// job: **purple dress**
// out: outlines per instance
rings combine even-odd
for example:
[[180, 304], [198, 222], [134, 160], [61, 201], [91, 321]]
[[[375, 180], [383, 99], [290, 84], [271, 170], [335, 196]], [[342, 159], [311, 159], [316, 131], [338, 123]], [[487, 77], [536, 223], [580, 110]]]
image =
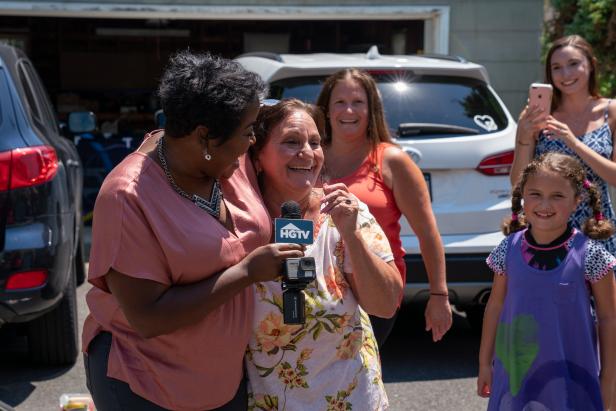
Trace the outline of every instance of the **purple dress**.
[[528, 265], [522, 256], [521, 245], [524, 230], [511, 235], [507, 252], [507, 292], [497, 330], [493, 368], [493, 381], [488, 410], [501, 411], [509, 410], [522, 411], [548, 410], [553, 411], [580, 410], [590, 411], [603, 410], [599, 379], [599, 363], [595, 327], [591, 314], [589, 293], [584, 276], [584, 257], [588, 238], [580, 233], [576, 233], [569, 251], [563, 263], [551, 270], [539, 270]]

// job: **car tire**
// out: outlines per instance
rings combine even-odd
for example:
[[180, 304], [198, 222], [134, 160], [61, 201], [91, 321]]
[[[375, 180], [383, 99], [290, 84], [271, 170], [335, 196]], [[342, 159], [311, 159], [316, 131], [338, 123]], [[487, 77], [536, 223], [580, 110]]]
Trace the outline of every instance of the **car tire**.
[[51, 311], [27, 324], [27, 333], [29, 353], [32, 361], [42, 365], [73, 365], [77, 358], [79, 348], [78, 335], [77, 303], [76, 292], [75, 265], [73, 265], [63, 297], [59, 305]]
[[480, 335], [482, 331], [483, 322], [485, 307], [485, 305], [473, 305], [475, 306], [467, 307], [465, 311], [467, 320], [473, 332]]

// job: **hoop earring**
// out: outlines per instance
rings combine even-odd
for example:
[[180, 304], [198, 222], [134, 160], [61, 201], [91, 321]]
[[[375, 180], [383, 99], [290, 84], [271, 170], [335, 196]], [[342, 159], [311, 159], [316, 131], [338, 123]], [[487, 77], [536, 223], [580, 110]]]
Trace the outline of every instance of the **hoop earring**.
[[207, 151], [207, 149], [204, 149], [203, 154], [203, 156], [206, 161], [210, 161], [212, 158], [212, 157]]

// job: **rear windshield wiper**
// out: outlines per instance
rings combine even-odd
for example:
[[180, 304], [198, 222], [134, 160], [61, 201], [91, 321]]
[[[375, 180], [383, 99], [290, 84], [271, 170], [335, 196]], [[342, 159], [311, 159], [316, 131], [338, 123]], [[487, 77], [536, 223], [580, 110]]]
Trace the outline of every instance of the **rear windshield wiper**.
[[472, 135], [479, 134], [479, 130], [472, 128], [460, 126], [435, 123], [401, 123], [398, 128], [398, 136], [402, 138], [430, 134], [463, 134]]

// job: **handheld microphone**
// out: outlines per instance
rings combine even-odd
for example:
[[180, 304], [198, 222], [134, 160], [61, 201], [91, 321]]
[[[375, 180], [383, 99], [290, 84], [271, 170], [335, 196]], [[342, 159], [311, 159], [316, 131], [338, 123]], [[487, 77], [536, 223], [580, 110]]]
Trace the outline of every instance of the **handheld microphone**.
[[[305, 296], [303, 291], [316, 277], [316, 265], [313, 257], [302, 257], [300, 258], [287, 258], [283, 264], [283, 277], [281, 286], [283, 291], [283, 319], [285, 324], [305, 324]], [[301, 220], [301, 209], [298, 203], [294, 201], [287, 201], [281, 205], [281, 218], [276, 220], [276, 242], [312, 244], [313, 239], [313, 222], [309, 220]]]
[[281, 205], [281, 218], [275, 218], [275, 243], [312, 244], [313, 240], [314, 226], [312, 220], [301, 219], [301, 209], [298, 203], [294, 201], [287, 201]]
[[295, 201], [290, 200], [285, 202], [281, 206], [281, 218], [292, 219], [301, 219], [301, 209], [298, 203]]

